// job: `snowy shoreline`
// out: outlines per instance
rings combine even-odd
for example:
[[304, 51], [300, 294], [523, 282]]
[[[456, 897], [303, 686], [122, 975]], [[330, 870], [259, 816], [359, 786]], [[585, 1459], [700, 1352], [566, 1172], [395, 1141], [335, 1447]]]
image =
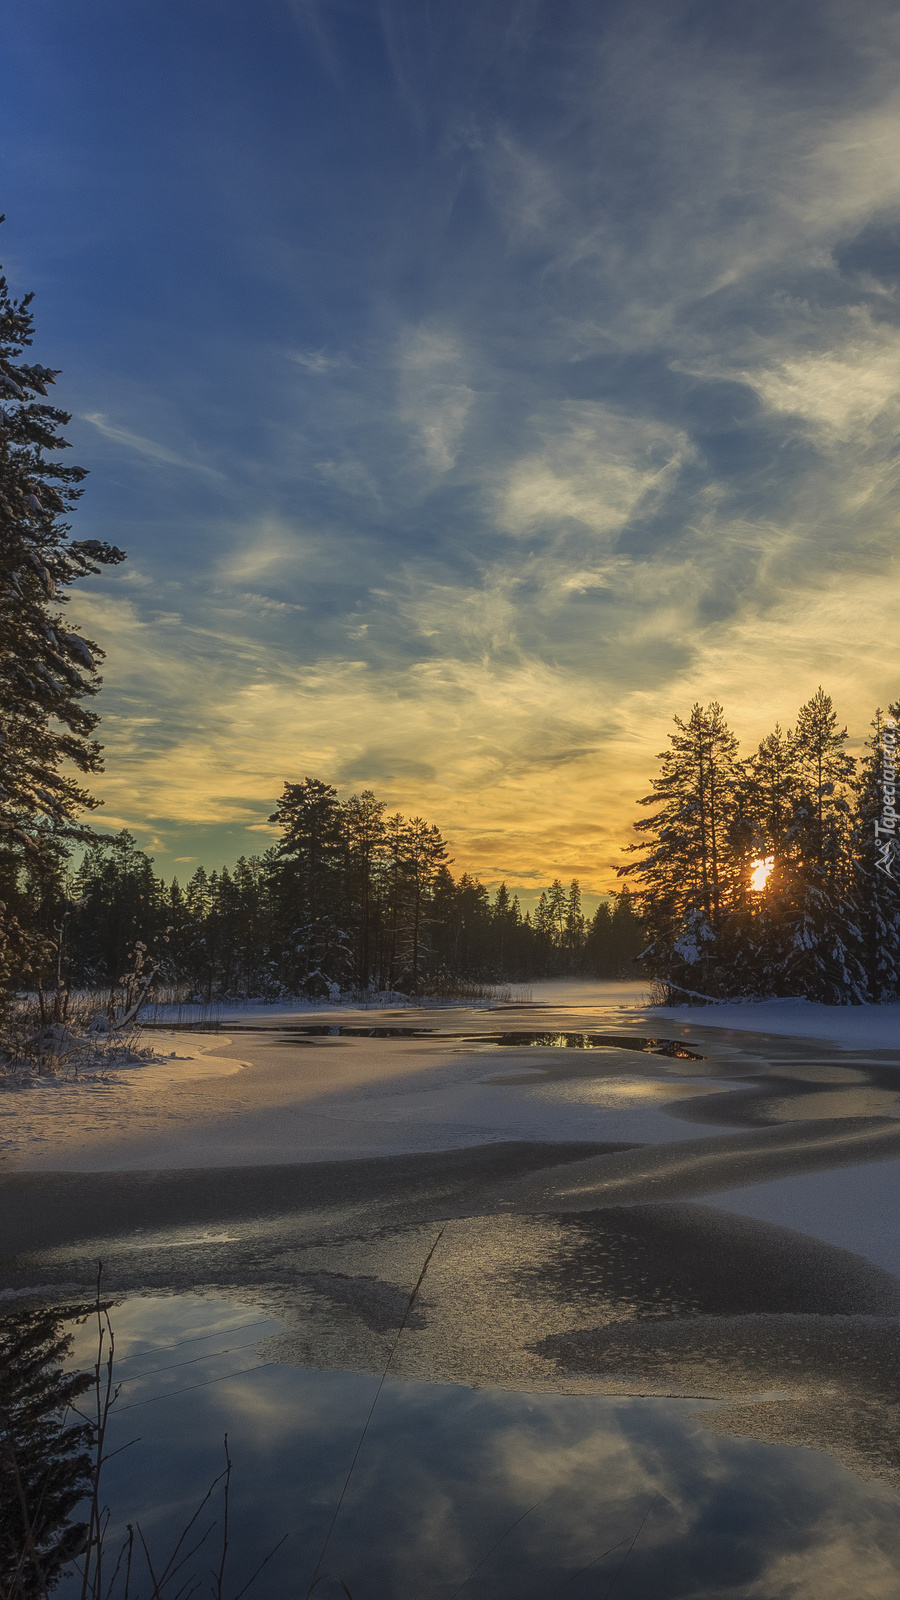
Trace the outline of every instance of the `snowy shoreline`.
[[786, 998], [755, 1001], [727, 1002], [690, 1006], [655, 1006], [646, 1008], [646, 1016], [664, 1018], [687, 1026], [808, 1039], [831, 1043], [847, 1049], [900, 1050], [900, 1003], [840, 1007], [828, 1006], [801, 998]]
[[[594, 1020], [607, 1026], [616, 1012], [621, 1022], [645, 1022], [650, 1033], [660, 1018], [686, 1026], [798, 1038], [832, 1043], [847, 1049], [900, 1050], [900, 1003], [852, 1006], [828, 1006], [799, 997], [674, 1006], [652, 1005], [644, 982], [556, 979], [512, 986], [514, 1003], [530, 1009], [562, 1008], [574, 1013], [602, 1010], [605, 1015]], [[476, 1002], [450, 999], [415, 1000], [397, 995], [373, 995], [367, 1003], [354, 999], [225, 1001], [194, 1005], [148, 1007], [143, 1019], [160, 1027], [180, 1023], [224, 1024], [258, 1018], [272, 1023], [296, 1015], [415, 1010], [490, 1009], [510, 1002], [485, 999]]]

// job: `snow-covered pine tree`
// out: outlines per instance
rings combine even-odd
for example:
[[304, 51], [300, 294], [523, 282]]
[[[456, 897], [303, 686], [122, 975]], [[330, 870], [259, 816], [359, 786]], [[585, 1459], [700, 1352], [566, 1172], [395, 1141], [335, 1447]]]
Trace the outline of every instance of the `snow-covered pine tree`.
[[71, 583], [125, 558], [118, 548], [97, 540], [72, 541], [65, 517], [80, 496], [84, 469], [48, 457], [68, 446], [60, 431], [71, 419], [68, 413], [44, 401], [59, 372], [22, 359], [33, 338], [32, 294], [15, 301], [5, 278], [0, 275], [0, 902], [0, 987], [17, 979], [43, 946], [40, 930], [29, 927], [21, 884], [25, 868], [35, 878], [58, 872], [67, 842], [91, 835], [78, 817], [99, 803], [81, 784], [79, 777], [102, 770], [101, 747], [92, 736], [100, 719], [82, 703], [96, 694], [101, 682], [96, 666], [104, 654], [92, 639], [83, 637], [62, 613]]
[[[856, 796], [852, 828], [853, 853], [859, 923], [861, 928], [869, 1000], [878, 1003], [900, 1000], [900, 862], [895, 852], [892, 864], [893, 878], [881, 870], [883, 842], [876, 833], [875, 823], [881, 820], [884, 759], [884, 718], [879, 708], [871, 724], [873, 731], [855, 783]], [[900, 703], [889, 706], [890, 716], [896, 720], [900, 717]]]
[[856, 763], [845, 751], [848, 729], [839, 727], [831, 698], [820, 688], [799, 712], [793, 740], [797, 763], [796, 800], [788, 838], [787, 863], [775, 878], [770, 899], [771, 914], [777, 926], [783, 991], [830, 1004], [857, 1004], [866, 998], [867, 987], [851, 843], [851, 810], [847, 791], [854, 778]]
[[[732, 956], [743, 992], [764, 996], [783, 992], [785, 906], [791, 906], [796, 876], [796, 845], [794, 837], [803, 808], [800, 775], [800, 758], [793, 732], [776, 727], [741, 764], [739, 817], [738, 826], [744, 834], [742, 855], [744, 871]], [[771, 858], [772, 866], [764, 890], [753, 890], [750, 875], [754, 861]]]
[[783, 859], [789, 850], [789, 840], [799, 793], [799, 752], [791, 729], [784, 732], [777, 723], [775, 729], [760, 742], [756, 751], [743, 763], [744, 771], [742, 786], [745, 796], [745, 808], [753, 830], [753, 845], [758, 856]]
[[815, 865], [834, 887], [839, 885], [847, 859], [846, 846], [850, 812], [845, 790], [854, 778], [857, 763], [844, 749], [848, 738], [847, 727], [840, 728], [831, 698], [820, 686], [813, 696], [799, 711], [793, 741], [798, 763], [798, 786], [803, 805], [803, 824], [794, 831], [804, 863]]
[[705, 708], [696, 703], [687, 722], [675, 716], [676, 732], [669, 735], [671, 748], [661, 753], [662, 774], [652, 780], [653, 792], [639, 803], [655, 808], [652, 814], [634, 824], [645, 840], [628, 847], [643, 858], [618, 870], [639, 879], [640, 908], [649, 936], [647, 963], [655, 975], [685, 989], [714, 994], [729, 992], [730, 975], [723, 965], [721, 938], [725, 916], [731, 911], [739, 868], [733, 859], [733, 827], [738, 770], [737, 743], [717, 702]]

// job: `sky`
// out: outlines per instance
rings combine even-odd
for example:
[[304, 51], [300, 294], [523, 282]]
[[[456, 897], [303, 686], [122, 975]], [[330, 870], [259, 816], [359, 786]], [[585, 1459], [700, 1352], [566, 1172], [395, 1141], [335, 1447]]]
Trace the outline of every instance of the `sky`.
[[894, 4], [652, 0], [127, 0], [33, 0], [6, 12], [1, 256], [14, 291], [35, 290], [35, 359], [62, 370], [55, 396], [71, 413], [72, 456], [90, 470], [75, 531], [121, 544], [130, 558], [72, 596], [70, 621], [105, 646], [99, 824], [130, 829], [167, 875], [232, 861], [274, 842], [268, 818], [284, 782], [317, 775], [346, 795], [364, 788], [441, 826], [459, 870], [534, 892], [557, 876], [608, 891], [674, 715], [718, 698], [748, 752], [778, 719], [785, 726], [822, 682], [859, 747], [876, 707], [897, 698], [897, 425], [900, 418], [900, 12]]

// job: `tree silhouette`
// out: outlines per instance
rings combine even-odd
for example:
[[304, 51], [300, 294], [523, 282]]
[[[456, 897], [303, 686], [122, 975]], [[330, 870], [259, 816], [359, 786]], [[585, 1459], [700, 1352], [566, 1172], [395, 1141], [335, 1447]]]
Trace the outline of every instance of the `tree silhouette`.
[[98, 773], [102, 766], [100, 746], [92, 736], [100, 719], [82, 703], [96, 695], [101, 681], [96, 667], [104, 655], [97, 643], [74, 629], [63, 611], [71, 584], [125, 558], [118, 548], [96, 540], [71, 541], [66, 517], [78, 500], [85, 470], [50, 458], [68, 446], [60, 431], [71, 419], [68, 413], [44, 401], [59, 372], [22, 359], [33, 338], [32, 294], [13, 300], [5, 277], [0, 276], [0, 683], [0, 982], [9, 983], [30, 967], [39, 970], [53, 946], [52, 930], [29, 927], [28, 906], [35, 901], [19, 889], [24, 867], [34, 882], [57, 875], [69, 841], [89, 836], [79, 816], [99, 804], [76, 776]]

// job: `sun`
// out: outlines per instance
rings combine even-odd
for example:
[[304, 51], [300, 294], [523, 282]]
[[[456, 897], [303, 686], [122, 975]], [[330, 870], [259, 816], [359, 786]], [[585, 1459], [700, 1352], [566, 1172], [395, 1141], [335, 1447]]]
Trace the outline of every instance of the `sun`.
[[751, 864], [750, 889], [759, 893], [764, 890], [769, 876], [774, 866], [774, 859], [771, 855], [764, 858], [755, 858]]

